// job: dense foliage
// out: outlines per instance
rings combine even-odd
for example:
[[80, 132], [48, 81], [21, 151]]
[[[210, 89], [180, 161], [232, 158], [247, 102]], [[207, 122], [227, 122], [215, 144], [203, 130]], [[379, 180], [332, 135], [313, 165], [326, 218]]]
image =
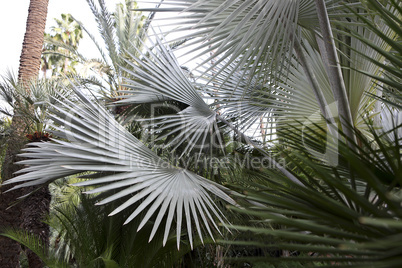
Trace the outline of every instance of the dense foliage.
[[[107, 47], [100, 60], [87, 61], [105, 82], [88, 83], [98, 78], [59, 83], [49, 99], [34, 103], [46, 117], [46, 131], [52, 134], [51, 141], [31, 142], [23, 153], [25, 168], [5, 184], [19, 183], [13, 189], [58, 183], [73, 179], [74, 185], [83, 187], [90, 198], [77, 193], [75, 201], [56, 202], [51, 222], [56, 239], [49, 252], [41, 255], [51, 265], [77, 265], [81, 267], [131, 267], [135, 264], [144, 267], [198, 264], [202, 265], [235, 266], [252, 264], [256, 267], [317, 265], [396, 267], [402, 259], [401, 221], [402, 213], [401, 203], [402, 165], [401, 151], [402, 127], [401, 103], [402, 53], [401, 41], [402, 7], [398, 1], [347, 1], [319, 0], [281, 1], [167, 0], [153, 8], [133, 10], [134, 4], [119, 5], [115, 14], [109, 13], [103, 0], [98, 5], [88, 0]], [[151, 28], [155, 15], [165, 12], [179, 12], [173, 40]], [[175, 52], [187, 49], [199, 64], [192, 72], [176, 59]], [[42, 248], [16, 231], [5, 233], [28, 246]], [[220, 235], [213, 258], [204, 244], [210, 244]], [[210, 263], [199, 264], [204, 256], [209, 256]], [[148, 19], [139, 12], [151, 11]]]

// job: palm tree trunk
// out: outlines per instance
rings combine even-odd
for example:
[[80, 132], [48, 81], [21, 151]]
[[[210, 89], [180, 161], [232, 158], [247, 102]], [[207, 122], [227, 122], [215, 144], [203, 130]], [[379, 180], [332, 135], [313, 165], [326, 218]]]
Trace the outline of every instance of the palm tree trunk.
[[49, 0], [30, 0], [30, 4], [28, 13], [28, 17], [26, 27], [26, 32], [24, 38], [22, 50], [20, 59], [20, 63], [18, 77], [19, 82], [26, 83], [35, 78], [37, 78], [41, 60], [41, 56], [43, 47], [45, 27], [46, 26], [47, 10]]
[[[38, 235], [47, 243], [49, 235], [49, 231], [48, 227], [42, 223], [43, 210], [48, 210], [49, 206], [50, 196], [47, 189], [38, 192], [33, 196], [28, 198], [8, 210], [9, 205], [16, 201], [16, 197], [21, 196], [31, 189], [16, 191], [8, 193], [4, 193], [7, 187], [1, 186], [0, 191], [0, 226], [3, 228], [17, 228], [24, 227]], [[20, 59], [20, 64], [18, 78], [20, 83], [27, 85], [30, 80], [37, 78], [40, 67], [40, 63], [47, 15], [48, 0], [31, 0], [30, 3], [22, 51]], [[2, 172], [2, 181], [12, 178], [14, 172], [18, 171], [21, 167], [14, 164], [17, 159], [17, 155], [24, 146], [25, 142], [24, 132], [26, 128], [25, 122], [18, 115], [18, 108], [16, 108], [11, 127], [13, 136], [9, 140]], [[19, 261], [20, 247], [16, 242], [4, 237], [0, 237], [0, 267], [5, 268], [12, 268], [19, 267]], [[42, 263], [38, 257], [31, 252], [28, 253], [30, 268], [42, 267]]]
[[[22, 213], [21, 204], [18, 204], [9, 209], [8, 208], [22, 193], [18, 191], [14, 191], [6, 194], [3, 193], [12, 187], [8, 186], [0, 186], [0, 228], [20, 228], [20, 221]], [[21, 249], [20, 245], [15, 241], [0, 235], [0, 267], [9, 268], [15, 268], [20, 267], [19, 260]], [[24, 140], [13, 135], [8, 141], [8, 145], [2, 171], [2, 179], [11, 178], [13, 173], [19, 168], [12, 164], [15, 160], [17, 154], [19, 150], [23, 145], [19, 143]]]

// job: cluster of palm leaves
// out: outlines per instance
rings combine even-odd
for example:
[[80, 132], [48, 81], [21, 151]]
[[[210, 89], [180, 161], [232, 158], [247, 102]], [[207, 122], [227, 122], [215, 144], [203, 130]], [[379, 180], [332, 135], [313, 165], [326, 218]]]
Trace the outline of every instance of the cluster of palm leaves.
[[[92, 1], [88, 1], [98, 21], [112, 61], [106, 72], [110, 89], [107, 97], [117, 106], [112, 112], [78, 83], [73, 81], [73, 95], [57, 97], [47, 105], [48, 131], [53, 134], [52, 142], [31, 143], [23, 153], [25, 168], [6, 184], [19, 183], [13, 189], [29, 186], [47, 184], [68, 176], [79, 176], [75, 185], [84, 187], [100, 207], [96, 207], [94, 218], [110, 215], [104, 227], [121, 230], [120, 236], [126, 232], [134, 240], [128, 241], [118, 235], [119, 245], [129, 243], [127, 248], [118, 250], [113, 244], [97, 249], [92, 259], [100, 258], [125, 266], [119, 254], [130, 248], [135, 239], [157, 250], [175, 241], [178, 248], [195, 246], [216, 237], [216, 232], [251, 232], [251, 239], [224, 241], [224, 244], [258, 248], [260, 257], [243, 259], [238, 257], [229, 261], [255, 262], [296, 262], [300, 264], [356, 266], [395, 267], [402, 259], [401, 228], [401, 191], [402, 175], [401, 142], [401, 43], [402, 5], [397, 1], [350, 1], [316, 0], [285, 1], [263, 0], [227, 1], [223, 0], [165, 1], [155, 8], [138, 10], [151, 12], [151, 17], [145, 21], [121, 14], [114, 17], [107, 11], [102, 0], [98, 8]], [[175, 18], [187, 21], [173, 30], [181, 36], [171, 41], [149, 29], [155, 13], [161, 12], [180, 12]], [[191, 54], [202, 59], [197, 69], [190, 73], [177, 60], [171, 42], [181, 42], [179, 49], [189, 48]], [[71, 206], [77, 212], [71, 222], [84, 222], [84, 214], [91, 214], [87, 198], [81, 198], [82, 206]], [[77, 233], [68, 227], [60, 237], [67, 241], [76, 239]], [[272, 256], [272, 249], [282, 252], [280, 259]], [[99, 228], [83, 224], [84, 228], [95, 231]], [[81, 257], [76, 250], [71, 256]], [[326, 36], [334, 37], [330, 43]], [[105, 67], [107, 58], [103, 53]]]
[[[34, 251], [44, 262], [47, 267], [131, 267], [135, 264], [142, 267], [171, 267], [184, 255], [190, 251], [190, 245], [185, 241], [181, 241], [181, 250], [177, 251], [175, 235], [171, 234], [166, 244], [162, 246], [161, 234], [156, 235], [160, 237], [148, 243], [149, 233], [153, 227], [152, 223], [148, 222], [141, 231], [136, 231], [140, 223], [140, 218], [124, 226], [124, 217], [108, 217], [109, 212], [117, 207], [117, 203], [104, 206], [92, 206], [100, 197], [84, 195], [81, 191], [72, 191], [72, 189], [63, 189], [68, 191], [59, 192], [59, 198], [63, 198], [65, 202], [53, 202], [52, 211], [47, 221], [52, 230], [52, 235], [49, 249], [46, 249], [41, 241], [25, 231], [15, 230], [9, 230], [6, 235]], [[75, 198], [79, 198], [79, 204], [70, 201]], [[130, 216], [125, 211], [125, 217]]]

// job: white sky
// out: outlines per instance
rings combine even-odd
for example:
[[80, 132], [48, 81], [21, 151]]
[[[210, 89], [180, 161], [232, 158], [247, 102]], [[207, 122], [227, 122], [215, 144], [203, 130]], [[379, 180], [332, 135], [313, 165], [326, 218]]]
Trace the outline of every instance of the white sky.
[[[23, 39], [25, 32], [26, 22], [30, 0], [0, 0], [0, 27], [1, 31], [0, 54], [0, 75], [4, 75], [8, 69], [17, 74]], [[97, 40], [102, 40], [98, 34], [97, 26], [93, 16], [87, 4], [86, 0], [49, 0], [46, 28], [49, 30], [50, 26], [54, 25], [54, 18], [61, 18], [61, 13], [69, 13], [79, 20], [95, 35]], [[79, 49], [82, 54], [86, 55], [87, 58], [98, 57], [97, 49], [93, 44], [89, 37], [84, 34], [84, 38], [80, 41]], [[117, 3], [124, 2], [124, 0], [105, 0], [110, 11], [114, 11]]]

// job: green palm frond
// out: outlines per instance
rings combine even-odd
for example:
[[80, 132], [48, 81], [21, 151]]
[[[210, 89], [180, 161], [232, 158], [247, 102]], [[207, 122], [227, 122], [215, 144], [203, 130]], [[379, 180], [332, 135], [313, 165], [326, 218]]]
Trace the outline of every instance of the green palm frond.
[[202, 241], [202, 225], [211, 237], [213, 236], [210, 226], [219, 229], [215, 222], [216, 217], [220, 222], [225, 223], [225, 218], [213, 201], [211, 194], [232, 204], [236, 204], [225, 192], [225, 188], [187, 170], [175, 167], [164, 161], [115, 121], [112, 115], [98, 104], [94, 103], [76, 89], [75, 102], [63, 98], [51, 108], [50, 114], [52, 133], [58, 137], [49, 142], [31, 143], [22, 155], [26, 159], [19, 163], [28, 166], [17, 173], [20, 175], [8, 181], [5, 184], [20, 183], [11, 189], [14, 190], [23, 187], [48, 183], [57, 179], [86, 171], [93, 171], [94, 175], [87, 175], [88, 181], [77, 183], [78, 186], [101, 185], [87, 193], [96, 193], [113, 190], [121, 189], [98, 203], [105, 204], [129, 196], [133, 196], [113, 211], [111, 216], [127, 209], [141, 200], [141, 205], [137, 207], [127, 219], [126, 224], [135, 218], [143, 211], [147, 212], [140, 225], [139, 230], [153, 216], [157, 216], [150, 238], [151, 240], [163, 220], [167, 216], [164, 239], [164, 244], [166, 243], [172, 223], [176, 220], [178, 247], [184, 218], [192, 246], [193, 223]]
[[[86, 0], [93, 14], [98, 25], [98, 28], [104, 41], [106, 46], [106, 50], [111, 61], [109, 64], [118, 64], [118, 48], [116, 44], [116, 30], [114, 27], [114, 21], [113, 16], [108, 10], [104, 1], [105, 0], [98, 0], [99, 8], [93, 0]], [[113, 66], [116, 67], [118, 66]]]
[[[78, 204], [69, 202], [61, 203], [52, 208], [48, 223], [53, 230], [49, 245], [45, 245], [33, 235], [21, 230], [2, 230], [2, 235], [14, 240], [33, 251], [44, 263], [48, 267], [121, 267], [130, 267], [134, 263], [143, 267], [170, 266], [177, 262], [182, 256], [191, 250], [190, 245], [183, 240], [186, 234], [182, 236], [180, 251], [176, 248], [176, 238], [174, 234], [170, 234], [166, 245], [162, 247], [163, 230], [158, 231], [156, 237], [153, 241], [148, 242], [148, 235], [153, 227], [152, 222], [148, 222], [141, 231], [136, 231], [142, 219], [137, 219], [127, 225], [122, 225], [129, 212], [125, 212], [120, 216], [108, 217], [107, 213], [119, 204], [109, 204], [105, 206], [93, 206], [94, 200], [100, 197], [84, 195], [81, 191], [78, 195], [80, 200]], [[196, 247], [201, 245], [201, 241], [195, 239]], [[208, 239], [205, 243], [212, 243]], [[70, 188], [76, 187], [66, 186]]]
[[[125, 5], [121, 4], [118, 5], [114, 18], [116, 22], [115, 29], [116, 27], [116, 34], [118, 42], [119, 52], [120, 55], [124, 55], [126, 52], [133, 54], [136, 52], [134, 48], [141, 48], [141, 41], [144, 41], [146, 37], [146, 31], [149, 30], [145, 27], [144, 23], [151, 23], [147, 20], [153, 20], [149, 18], [147, 19], [139, 12], [132, 11], [138, 7], [135, 2], [127, 0]], [[116, 58], [117, 62], [122, 61], [122, 59], [117, 59]]]
[[2, 81], [0, 84], [0, 93], [1, 101], [5, 102], [5, 105], [0, 106], [0, 112], [4, 115], [8, 116], [12, 116], [13, 112], [11, 108], [14, 106], [15, 99], [15, 91], [16, 83], [17, 79], [13, 73], [9, 71], [6, 75], [2, 76]]
[[95, 70], [95, 76], [101, 77], [108, 86], [108, 90], [102, 90], [101, 94], [105, 96], [105, 98], [111, 102], [115, 101], [119, 94], [118, 91], [121, 90], [121, 76], [126, 76], [120, 67], [127, 66], [126, 60], [131, 60], [130, 55], [134, 55], [138, 56], [137, 49], [141, 50], [147, 38], [147, 34], [150, 24], [154, 17], [154, 13], [149, 14], [147, 19], [142, 13], [135, 10], [136, 6], [136, 1], [127, 1], [123, 4], [117, 4], [115, 12], [110, 12], [107, 8], [104, 0], [92, 1], [94, 0], [87, 0], [88, 4], [92, 12], [98, 26], [99, 32], [104, 42], [99, 41], [95, 37], [81, 22], [77, 21], [82, 29], [86, 32], [96, 46], [101, 56], [101, 59], [93, 59], [89, 60], [82, 57], [81, 59], [84, 65], [85, 71], [91, 70]]
[[[246, 210], [234, 209], [238, 211], [261, 218], [261, 227], [233, 226], [239, 230], [250, 231], [259, 236], [264, 236], [266, 241], [275, 241], [275, 247], [285, 250], [297, 250], [299, 256], [278, 259], [268, 256], [249, 260], [274, 262], [283, 261], [297, 261], [306, 263], [326, 265], [334, 264], [351, 267], [361, 267], [373, 265], [377, 267], [393, 267], [399, 265], [401, 258], [400, 227], [401, 212], [400, 193], [402, 160], [398, 143], [389, 143], [384, 135], [378, 135], [372, 127], [371, 130], [378, 149], [373, 148], [371, 143], [363, 136], [357, 133], [358, 139], [363, 143], [359, 152], [351, 150], [349, 146], [340, 141], [339, 152], [340, 162], [337, 167], [331, 167], [312, 157], [303, 145], [299, 143], [298, 131], [285, 132], [287, 141], [293, 150], [281, 152], [288, 155], [288, 165], [295, 165], [298, 179], [304, 183], [304, 188], [271, 170], [255, 171], [255, 175], [264, 178], [246, 188], [249, 204]], [[255, 245], [262, 248], [268, 248], [273, 245], [255, 239]], [[395, 135], [401, 130], [400, 124], [389, 131]], [[314, 144], [315, 140], [309, 140]]]
[[66, 268], [71, 267], [67, 261], [65, 261], [61, 258], [59, 258], [57, 254], [52, 250], [49, 252], [46, 245], [39, 239], [34, 235], [24, 230], [14, 230], [10, 229], [8, 230], [1, 230], [2, 232], [0, 235], [10, 238], [24, 246], [28, 248], [38, 256], [44, 263], [46, 267], [55, 268]]
[[[60, 95], [67, 97], [69, 96], [71, 92], [68, 87], [62, 87], [65, 80], [57, 78], [44, 80], [34, 80], [27, 83], [26, 85], [18, 84], [15, 77], [9, 74], [3, 78], [3, 83], [0, 84], [0, 94], [10, 107], [10, 110], [2, 110], [4, 114], [11, 116], [18, 106], [18, 114], [14, 115], [21, 117], [21, 119], [25, 121], [28, 128], [24, 130], [26, 134], [31, 134], [35, 131], [43, 131], [46, 126], [46, 115], [48, 107], [48, 103], [53, 101], [52, 99]], [[83, 84], [85, 84], [85, 80], [80, 80], [77, 76], [77, 81], [79, 81]], [[64, 88], [59, 91], [58, 88]]]
[[[42, 53], [51, 55], [55, 55], [56, 57], [59, 55], [66, 57], [75, 58], [76, 55], [79, 59], [85, 59], [84, 55], [80, 54], [77, 50], [77, 47], [63, 42], [63, 41], [58, 40], [53, 37], [49, 35], [45, 35], [45, 44], [46, 44], [43, 52]], [[58, 48], [59, 47], [64, 49], [67, 51], [71, 52], [71, 55], [68, 55], [68, 53], [55, 51], [54, 48]]]
[[[121, 267], [130, 267], [133, 263], [142, 267], [148, 267], [172, 264], [176, 261], [184, 254], [190, 250], [190, 245], [183, 240], [186, 234], [181, 237], [180, 245], [180, 251], [177, 251], [176, 242], [176, 238], [173, 232], [170, 232], [168, 239], [164, 247], [162, 243], [164, 230], [158, 230], [153, 241], [148, 241], [150, 233], [153, 227], [153, 221], [148, 222], [140, 231], [137, 231], [138, 227], [142, 220], [141, 218], [135, 219], [127, 225], [123, 225], [125, 218], [130, 215], [130, 211], [124, 211], [120, 214], [113, 217], [108, 217], [109, 212], [120, 205], [123, 202], [110, 203], [104, 206], [93, 206], [93, 203], [102, 198], [102, 195], [84, 195], [82, 192], [79, 196], [81, 201], [79, 204], [65, 203], [57, 205], [52, 212], [52, 220], [50, 224], [54, 230], [53, 239], [51, 244], [56, 250], [56, 254], [68, 261], [72, 261], [76, 265], [80, 267], [104, 267], [100, 264], [112, 263], [117, 264]], [[195, 247], [202, 243], [196, 238]]]

